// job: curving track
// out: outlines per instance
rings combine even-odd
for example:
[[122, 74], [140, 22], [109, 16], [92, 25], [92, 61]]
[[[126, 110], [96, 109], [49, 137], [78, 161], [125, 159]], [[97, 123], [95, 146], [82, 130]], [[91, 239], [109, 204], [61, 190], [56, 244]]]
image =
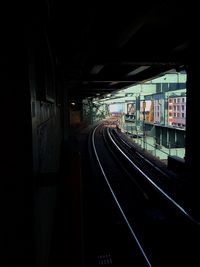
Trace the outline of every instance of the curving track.
[[88, 200], [90, 215], [92, 210], [93, 218], [93, 223], [91, 223], [91, 215], [89, 224], [91, 235], [89, 248], [92, 242], [94, 243], [91, 253], [90, 263], [96, 263], [92, 266], [104, 265], [121, 266], [200, 266], [200, 260], [198, 254], [198, 250], [200, 239], [199, 224], [188, 213], [188, 212], [161, 188], [156, 183], [151, 177], [156, 175], [156, 171], [152, 165], [150, 169], [142, 167], [141, 158], [138, 165], [138, 158], [134, 163], [134, 155], [130, 156], [130, 151], [125, 152], [124, 140], [120, 146], [120, 141], [116, 139], [111, 130], [106, 125], [98, 125], [93, 131], [89, 139], [89, 144], [91, 160], [90, 181], [88, 187], [92, 191], [91, 198]]

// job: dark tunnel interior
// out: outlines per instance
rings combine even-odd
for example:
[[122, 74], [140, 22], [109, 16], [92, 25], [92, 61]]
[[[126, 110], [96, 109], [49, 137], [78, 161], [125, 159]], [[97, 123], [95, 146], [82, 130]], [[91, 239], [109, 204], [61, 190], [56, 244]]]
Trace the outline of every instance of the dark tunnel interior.
[[[1, 179], [3, 183], [3, 193], [1, 218], [3, 222], [1, 229], [3, 237], [3, 251], [2, 266], [50, 267], [57, 266], [85, 266], [82, 239], [82, 215], [81, 166], [85, 163], [87, 140], [86, 134], [79, 135], [80, 130], [91, 126], [83, 122], [81, 115], [77, 124], [72, 124], [72, 112], [82, 112], [82, 101], [87, 98], [101, 96], [174, 70], [187, 72], [187, 108], [186, 153], [184, 167], [184, 179], [192, 191], [191, 198], [199, 202], [199, 151], [200, 151], [198, 126], [199, 114], [199, 57], [198, 24], [199, 16], [196, 5], [190, 1], [137, 1], [106, 3], [102, 1], [85, 2], [48, 0], [34, 1], [30, 0], [26, 3], [7, 3], [8, 6], [2, 8], [1, 27], [1, 70], [2, 76], [1, 89], [2, 101], [1, 140]], [[199, 210], [198, 204], [194, 209]], [[77, 103], [73, 107], [72, 102]]]

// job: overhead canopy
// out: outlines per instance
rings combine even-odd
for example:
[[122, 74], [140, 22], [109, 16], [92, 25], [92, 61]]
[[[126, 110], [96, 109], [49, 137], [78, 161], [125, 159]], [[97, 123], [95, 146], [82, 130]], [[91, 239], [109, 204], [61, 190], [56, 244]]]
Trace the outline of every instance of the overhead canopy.
[[107, 6], [109, 1], [93, 1], [92, 4], [86, 4], [84, 0], [80, 3], [73, 1], [61, 1], [51, 0], [46, 1], [48, 22], [47, 31], [50, 42], [57, 60], [57, 64], [65, 87], [68, 93], [70, 99], [82, 99], [89, 96], [101, 95], [139, 82], [156, 76], [161, 73], [175, 69], [184, 69], [185, 66], [190, 63], [192, 50], [191, 35], [194, 28], [193, 22], [192, 5], [185, 1], [145, 1], [129, 1], [128, 3], [117, 1], [112, 5]]

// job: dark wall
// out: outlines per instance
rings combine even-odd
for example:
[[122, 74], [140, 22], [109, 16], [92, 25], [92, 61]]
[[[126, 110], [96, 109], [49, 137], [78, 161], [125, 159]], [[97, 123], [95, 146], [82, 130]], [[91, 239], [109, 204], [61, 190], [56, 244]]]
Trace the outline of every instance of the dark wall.
[[3, 226], [1, 229], [3, 238], [3, 256], [2, 260], [4, 266], [47, 266], [49, 249], [48, 244], [50, 244], [56, 198], [56, 181], [52, 183], [52, 177], [56, 180], [59, 169], [60, 154], [62, 138], [60, 101], [59, 100], [60, 90], [59, 81], [56, 76], [56, 69], [54, 56], [51, 50], [51, 45], [48, 41], [48, 37], [45, 31], [45, 25], [44, 21], [26, 20], [28, 14], [24, 14], [22, 9], [20, 12], [16, 12], [13, 17], [9, 13], [6, 21], [4, 21], [4, 28], [1, 36], [3, 46], [1, 51], [2, 83], [1, 89], [2, 103], [1, 138], [2, 143], [1, 150], [2, 157], [1, 164], [1, 177], [3, 184], [3, 211], [1, 215]]
[[34, 171], [36, 174], [57, 172], [59, 168], [59, 158], [62, 135], [61, 129], [60, 106], [60, 101], [59, 97], [60, 92], [59, 81], [56, 76], [56, 69], [54, 59], [46, 31], [44, 25], [35, 25], [29, 33], [29, 37], [27, 41], [30, 48], [29, 51], [29, 73], [30, 81], [31, 103], [32, 130], [33, 138], [33, 151]]
[[40, 266], [44, 267], [48, 265], [51, 243], [57, 195], [57, 188], [59, 168], [62, 137], [60, 104], [59, 100], [60, 88], [58, 85], [59, 81], [56, 76], [56, 71], [55, 64], [45, 27], [41, 27], [41, 25], [37, 25], [32, 32], [32, 35], [29, 35], [29, 41], [31, 49], [29, 51], [30, 80], [32, 125], [33, 157], [33, 169], [36, 179], [36, 187], [34, 193], [34, 204], [36, 252], [36, 266]]
[[1, 94], [2, 92], [2, 104], [3, 108], [1, 124], [1, 139], [2, 143], [1, 150], [2, 157], [1, 164], [1, 180], [3, 184], [3, 212], [1, 215], [3, 225], [2, 229], [4, 238], [3, 243], [2, 264], [5, 266], [34, 266], [34, 238], [33, 192], [34, 179], [33, 177], [32, 144], [32, 134], [29, 77], [28, 66], [28, 59], [24, 42], [24, 36], [23, 31], [20, 25], [16, 23], [11, 25], [5, 23], [5, 30], [2, 37], [3, 43], [2, 53], [3, 69]]

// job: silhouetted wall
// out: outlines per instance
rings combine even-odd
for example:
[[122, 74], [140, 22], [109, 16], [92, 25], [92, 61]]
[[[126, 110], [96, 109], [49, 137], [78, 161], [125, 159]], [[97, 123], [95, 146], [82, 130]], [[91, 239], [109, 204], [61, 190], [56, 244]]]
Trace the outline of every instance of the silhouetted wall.
[[50, 243], [54, 218], [54, 213], [56, 202], [56, 181], [52, 182], [52, 175], [54, 180], [58, 178], [59, 164], [62, 138], [60, 93], [61, 89], [56, 74], [55, 60], [45, 27], [45, 20], [48, 16], [44, 16], [43, 20], [30, 18], [31, 14], [26, 10], [26, 5], [21, 9], [20, 5], [12, 12], [8, 12], [4, 25], [4, 29], [1, 36], [3, 47], [1, 51], [2, 77], [1, 82], [2, 102], [1, 139], [2, 143], [1, 150], [1, 177], [3, 185], [3, 210], [1, 216], [3, 224], [2, 231], [3, 241], [2, 262], [3, 266], [24, 266], [28, 267], [39, 266], [47, 266]]

